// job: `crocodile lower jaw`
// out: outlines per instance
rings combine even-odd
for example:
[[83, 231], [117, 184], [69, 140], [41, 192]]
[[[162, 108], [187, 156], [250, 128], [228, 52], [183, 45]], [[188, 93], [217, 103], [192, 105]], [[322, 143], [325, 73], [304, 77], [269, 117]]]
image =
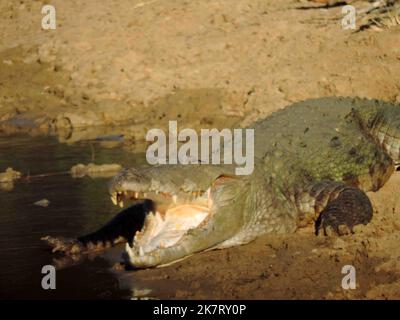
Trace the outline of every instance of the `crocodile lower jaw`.
[[136, 232], [134, 237], [133, 246], [130, 250], [132, 255], [143, 256], [155, 250], [167, 248], [178, 244], [181, 239], [189, 230], [198, 228], [203, 223], [211, 216], [211, 209], [212, 203], [210, 199], [210, 192], [208, 191], [201, 194], [184, 194], [179, 197], [175, 195], [171, 195], [159, 192], [138, 192], [129, 190], [125, 190], [114, 194], [110, 197], [115, 205], [123, 206], [124, 202], [148, 199], [152, 200], [155, 205], [152, 212], [148, 213], [145, 219], [144, 224], [141, 230]]

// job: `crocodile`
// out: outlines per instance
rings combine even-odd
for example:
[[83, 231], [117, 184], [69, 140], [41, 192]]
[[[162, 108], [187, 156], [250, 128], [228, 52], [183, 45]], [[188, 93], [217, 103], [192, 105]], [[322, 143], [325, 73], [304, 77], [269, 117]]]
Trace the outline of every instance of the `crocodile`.
[[124, 260], [126, 265], [136, 268], [146, 268], [167, 265], [199, 252], [247, 244], [261, 235], [291, 233], [303, 228], [320, 236], [339, 236], [356, 232], [359, 225], [366, 225], [372, 218], [373, 212], [371, 203], [365, 192], [379, 190], [393, 173], [400, 160], [400, 106], [383, 101], [344, 97], [328, 97], [308, 100], [292, 104], [249, 126], [254, 129], [254, 172], [246, 176], [235, 175], [234, 166], [226, 164], [214, 165], [200, 163], [187, 165], [159, 165], [141, 169], [127, 168], [114, 177], [110, 183], [109, 190], [114, 204], [126, 205], [128, 200], [134, 202], [113, 218], [108, 224], [91, 234], [75, 239], [66, 240], [50, 237], [44, 238], [53, 248], [66, 254], [76, 254], [112, 245], [125, 240]]

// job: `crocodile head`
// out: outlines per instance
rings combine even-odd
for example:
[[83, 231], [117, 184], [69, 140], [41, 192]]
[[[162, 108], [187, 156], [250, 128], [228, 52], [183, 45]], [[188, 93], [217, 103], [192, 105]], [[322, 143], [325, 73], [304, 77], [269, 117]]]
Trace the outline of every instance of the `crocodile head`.
[[127, 169], [115, 177], [112, 181], [109, 188], [112, 201], [121, 206], [128, 201], [134, 201], [144, 199], [150, 199], [154, 202], [153, 211], [146, 215], [143, 227], [140, 231], [136, 232], [132, 247], [127, 244], [124, 256], [127, 263], [135, 267], [149, 267], [169, 264], [197, 252], [212, 248], [233, 237], [240, 229], [244, 223], [248, 194], [246, 186], [248, 180], [229, 174], [231, 171], [218, 166], [201, 166], [197, 165], [183, 166], [182, 165], [153, 167], [145, 170]]

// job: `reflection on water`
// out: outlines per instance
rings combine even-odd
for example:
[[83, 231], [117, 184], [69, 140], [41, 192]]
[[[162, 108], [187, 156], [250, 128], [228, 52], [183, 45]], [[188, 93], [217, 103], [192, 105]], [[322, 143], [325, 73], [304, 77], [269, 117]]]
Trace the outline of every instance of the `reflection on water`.
[[[106, 259], [99, 257], [69, 268], [57, 271], [57, 290], [42, 290], [41, 285], [41, 269], [44, 265], [52, 263], [52, 255], [39, 239], [45, 235], [72, 237], [91, 231], [110, 219], [120, 209], [112, 205], [107, 190], [107, 183], [109, 179], [84, 177], [76, 180], [66, 173], [65, 175], [54, 175], [15, 182], [13, 191], [0, 190], [0, 298], [26, 298], [30, 299], [45, 298], [126, 298], [130, 296], [129, 291], [121, 287], [118, 280], [109, 270], [113, 259], [118, 261], [121, 248], [109, 253], [113, 257]], [[111, 163], [118, 163], [124, 166], [142, 166], [145, 159], [143, 154], [126, 153], [120, 148], [102, 148], [96, 144], [82, 143], [70, 145], [58, 143], [56, 139], [51, 137], [32, 137], [17, 135], [12, 135], [0, 138], [0, 173], [9, 166], [25, 174], [36, 175], [46, 173], [65, 172], [78, 163], [88, 163], [93, 161], [98, 164]], [[35, 201], [47, 199], [51, 202], [48, 207], [34, 206]]]

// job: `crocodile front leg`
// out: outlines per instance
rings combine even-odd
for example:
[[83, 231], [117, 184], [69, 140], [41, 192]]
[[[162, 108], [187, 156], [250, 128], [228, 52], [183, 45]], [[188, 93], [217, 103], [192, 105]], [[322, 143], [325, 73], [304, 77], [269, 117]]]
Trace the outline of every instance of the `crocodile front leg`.
[[371, 203], [369, 199], [364, 192], [357, 188], [342, 183], [330, 181], [321, 181], [313, 183], [305, 190], [298, 194], [296, 198], [296, 205], [301, 213], [301, 224], [305, 224], [311, 218], [315, 223], [315, 230], [316, 234], [332, 235], [333, 234], [342, 235], [353, 231], [354, 226], [362, 224], [367, 224], [372, 219], [373, 211]]

